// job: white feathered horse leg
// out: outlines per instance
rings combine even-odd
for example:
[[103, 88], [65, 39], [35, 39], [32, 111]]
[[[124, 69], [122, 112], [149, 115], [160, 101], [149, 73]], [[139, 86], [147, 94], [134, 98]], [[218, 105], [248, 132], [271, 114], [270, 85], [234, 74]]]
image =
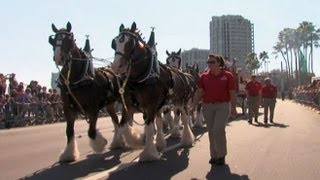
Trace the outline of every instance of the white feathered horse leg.
[[156, 146], [159, 151], [162, 151], [166, 146], [166, 141], [164, 137], [163, 128], [163, 119], [161, 117], [161, 113], [158, 113], [156, 117], [157, 132], [156, 137]]
[[59, 159], [60, 162], [71, 162], [79, 159], [80, 154], [78, 148], [77, 143], [74, 137], [72, 137], [69, 142], [68, 142], [66, 147], [64, 151], [64, 152], [61, 153]]
[[126, 146], [124, 139], [121, 132], [120, 131], [119, 126], [117, 124], [113, 123], [114, 127], [114, 134], [112, 142], [110, 146], [110, 149], [125, 148]]
[[181, 146], [184, 147], [188, 147], [192, 146], [195, 140], [195, 138], [193, 132], [192, 132], [190, 127], [189, 125], [188, 118], [186, 112], [184, 108], [179, 109], [181, 110], [181, 118], [183, 126], [183, 132], [181, 140]]
[[177, 112], [178, 108], [174, 107], [173, 110], [174, 108], [174, 120], [173, 127], [171, 131], [171, 137], [174, 138], [179, 138], [181, 137], [180, 126], [179, 122], [180, 120], [180, 115], [177, 114]]
[[145, 131], [146, 141], [145, 146], [143, 150], [140, 155], [139, 160], [139, 161], [144, 162], [156, 160], [158, 160], [160, 157], [159, 153], [156, 148], [154, 141], [154, 132], [155, 132], [154, 128], [154, 124], [153, 123], [149, 123], [151, 124], [145, 126]]
[[97, 129], [96, 131], [96, 137], [93, 139], [90, 138], [90, 145], [94, 151], [94, 152], [98, 153], [102, 153], [107, 143], [107, 141]]
[[203, 117], [202, 110], [201, 106], [199, 105], [201, 107], [197, 107], [196, 115], [195, 120], [196, 118], [196, 122], [194, 123], [194, 127], [199, 128], [203, 127], [204, 125], [204, 121]]
[[125, 141], [128, 145], [129, 146], [135, 149], [139, 149], [139, 148], [143, 147], [144, 144], [144, 140], [142, 135], [131, 126], [127, 125], [129, 124], [127, 123], [123, 125], [120, 125], [120, 133], [124, 136], [125, 140]]

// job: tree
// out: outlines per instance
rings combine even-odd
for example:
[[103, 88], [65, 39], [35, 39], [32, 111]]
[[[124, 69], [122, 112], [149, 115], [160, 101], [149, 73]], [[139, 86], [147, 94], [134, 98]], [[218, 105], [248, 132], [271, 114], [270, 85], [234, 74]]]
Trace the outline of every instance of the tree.
[[247, 58], [246, 56], [246, 60], [245, 62], [247, 70], [252, 74], [256, 72], [257, 68], [258, 70], [260, 66], [260, 64], [257, 57], [256, 53], [248, 53]]
[[259, 58], [261, 62], [261, 64], [263, 64], [265, 68], [265, 71], [268, 71], [267, 64], [267, 62], [268, 64], [267, 59], [269, 59], [268, 52], [264, 51], [259, 54]]

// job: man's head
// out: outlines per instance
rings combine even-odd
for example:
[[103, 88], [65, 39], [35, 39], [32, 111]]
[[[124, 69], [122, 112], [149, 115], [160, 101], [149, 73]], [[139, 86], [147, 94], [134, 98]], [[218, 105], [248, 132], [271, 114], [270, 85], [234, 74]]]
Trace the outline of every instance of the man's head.
[[264, 79], [264, 80], [266, 84], [270, 84], [271, 83], [271, 79], [268, 77]]
[[251, 80], [254, 81], [256, 81], [256, 75], [254, 74], [251, 75]]

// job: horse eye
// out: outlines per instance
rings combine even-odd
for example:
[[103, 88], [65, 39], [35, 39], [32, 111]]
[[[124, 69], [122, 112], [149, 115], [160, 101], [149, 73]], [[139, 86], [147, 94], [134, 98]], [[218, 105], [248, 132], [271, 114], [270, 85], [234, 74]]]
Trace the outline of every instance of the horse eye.
[[119, 38], [119, 42], [122, 43], [124, 42], [124, 36], [122, 36]]

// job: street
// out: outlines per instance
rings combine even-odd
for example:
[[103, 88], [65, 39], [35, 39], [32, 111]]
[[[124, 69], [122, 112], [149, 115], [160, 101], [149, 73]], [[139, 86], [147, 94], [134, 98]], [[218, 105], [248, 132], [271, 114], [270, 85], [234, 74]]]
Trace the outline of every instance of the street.
[[[208, 138], [205, 128], [193, 129], [196, 139], [194, 146], [190, 148], [179, 148], [179, 139], [167, 138], [167, 149], [163, 152], [161, 160], [148, 163], [138, 163], [138, 157], [140, 150], [125, 149], [119, 150], [110, 150], [106, 148], [103, 154], [94, 154], [90, 148], [87, 133], [88, 125], [84, 120], [76, 121], [75, 131], [81, 156], [78, 161], [68, 164], [57, 163], [59, 154], [65, 147], [66, 140], [65, 133], [65, 123], [61, 123], [30, 127], [4, 130], [0, 130], [0, 179], [8, 180], [15, 179], [109, 179], [113, 180], [124, 179], [134, 179], [141, 180], [145, 179], [160, 180], [166, 179], [183, 180], [211, 179], [278, 180], [288, 179], [292, 180], [309, 179], [320, 179], [320, 137], [320, 115], [309, 108], [288, 100], [284, 101], [277, 99], [274, 124], [264, 125], [263, 120], [262, 107], [260, 110], [259, 123], [248, 124], [246, 119], [240, 118], [229, 123], [227, 127], [228, 154], [226, 158], [226, 166], [218, 167], [213, 167], [207, 162], [210, 160]], [[109, 117], [99, 119], [97, 126], [108, 141], [109, 146], [113, 136], [113, 126]], [[142, 122], [142, 114], [135, 114], [135, 120]], [[141, 126], [134, 124], [135, 128], [142, 130]]]

